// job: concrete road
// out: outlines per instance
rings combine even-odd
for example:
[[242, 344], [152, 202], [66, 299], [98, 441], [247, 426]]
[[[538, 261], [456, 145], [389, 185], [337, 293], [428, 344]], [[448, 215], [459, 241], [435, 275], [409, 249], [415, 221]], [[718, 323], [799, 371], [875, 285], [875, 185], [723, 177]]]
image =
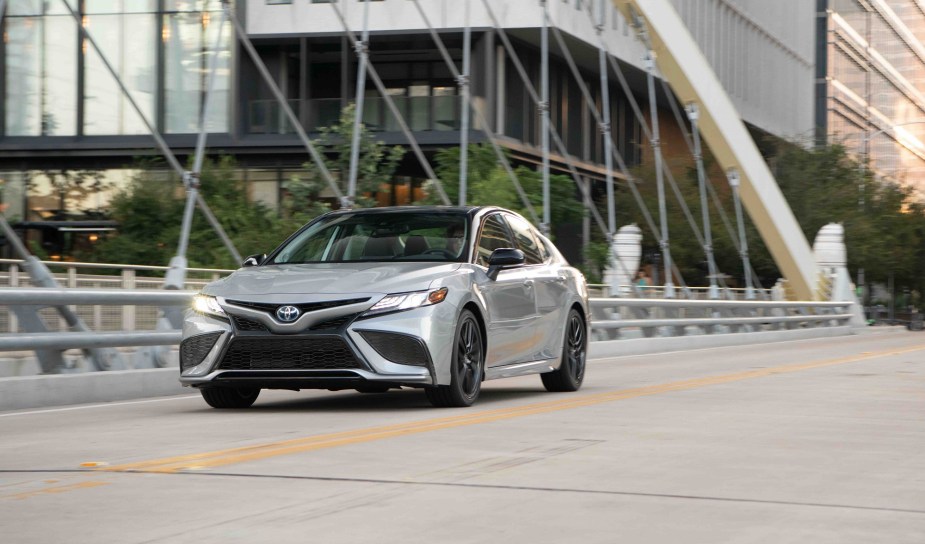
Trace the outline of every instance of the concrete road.
[[261, 543], [308, 542], [571, 543], [657, 542], [674, 543], [925, 543], [925, 333], [889, 333], [592, 361], [585, 386], [578, 394], [544, 393], [537, 377], [489, 382], [478, 405], [470, 409], [432, 410], [419, 390], [367, 395], [350, 392], [264, 392], [252, 410], [234, 412], [211, 410], [196, 396], [0, 414], [0, 543]]

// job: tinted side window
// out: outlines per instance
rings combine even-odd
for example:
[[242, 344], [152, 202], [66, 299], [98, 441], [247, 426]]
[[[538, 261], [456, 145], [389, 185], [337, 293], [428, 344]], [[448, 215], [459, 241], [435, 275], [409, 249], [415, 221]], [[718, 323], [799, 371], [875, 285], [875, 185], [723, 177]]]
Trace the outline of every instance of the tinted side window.
[[488, 266], [488, 261], [491, 254], [495, 249], [504, 248], [512, 248], [514, 245], [510, 238], [508, 230], [500, 215], [496, 214], [488, 217], [484, 220], [479, 238], [477, 249], [477, 258], [476, 263], [483, 266]]
[[541, 247], [538, 241], [534, 236], [532, 227], [524, 221], [515, 217], [508, 217], [507, 220], [512, 229], [517, 246], [525, 255], [525, 264], [529, 265], [540, 264], [545, 261], [546, 254], [545, 249]]

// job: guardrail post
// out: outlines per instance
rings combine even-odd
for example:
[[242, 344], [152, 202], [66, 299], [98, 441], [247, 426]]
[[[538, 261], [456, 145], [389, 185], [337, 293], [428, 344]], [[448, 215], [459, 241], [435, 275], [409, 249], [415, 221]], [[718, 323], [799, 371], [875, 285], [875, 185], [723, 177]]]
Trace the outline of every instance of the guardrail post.
[[[9, 269], [9, 287], [19, 287], [20, 270], [18, 265], [12, 264]], [[13, 333], [17, 332], [18, 326], [18, 319], [15, 313], [11, 309], [6, 309], [9, 319], [9, 331], [7, 332]]]
[[[125, 330], [131, 331], [135, 330], [135, 322], [136, 310], [134, 306], [130, 305], [127, 305], [122, 307], [122, 329]], [[136, 274], [134, 270], [126, 269], [122, 273], [122, 288], [127, 289], [134, 289], [136, 282]]]

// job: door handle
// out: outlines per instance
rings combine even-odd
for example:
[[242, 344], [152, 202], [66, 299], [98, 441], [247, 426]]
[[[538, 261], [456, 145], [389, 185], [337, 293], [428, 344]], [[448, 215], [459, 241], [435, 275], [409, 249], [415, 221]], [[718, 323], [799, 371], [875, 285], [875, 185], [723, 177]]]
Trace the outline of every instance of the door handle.
[[526, 288], [531, 289], [533, 288], [534, 284], [534, 280], [530, 279], [526, 279], [528, 280], [524, 280], [523, 284]]

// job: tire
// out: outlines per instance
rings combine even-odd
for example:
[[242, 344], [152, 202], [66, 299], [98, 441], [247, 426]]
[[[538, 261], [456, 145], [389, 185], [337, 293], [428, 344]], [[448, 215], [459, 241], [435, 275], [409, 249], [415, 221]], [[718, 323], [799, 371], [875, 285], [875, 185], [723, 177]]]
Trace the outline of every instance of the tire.
[[436, 407], [467, 407], [472, 405], [478, 398], [484, 374], [484, 341], [479, 323], [471, 311], [464, 310], [460, 315], [457, 323], [451, 363], [451, 383], [447, 385], [439, 385], [426, 388], [425, 393], [431, 404]]
[[556, 371], [540, 374], [544, 387], [551, 392], [575, 392], [581, 387], [585, 373], [587, 349], [587, 332], [583, 317], [574, 307], [569, 313], [565, 325], [565, 336], [560, 367]]
[[250, 407], [256, 400], [260, 392], [259, 388], [210, 387], [209, 387], [200, 389], [200, 392], [207, 404], [214, 408], [221, 409], [241, 409]]

